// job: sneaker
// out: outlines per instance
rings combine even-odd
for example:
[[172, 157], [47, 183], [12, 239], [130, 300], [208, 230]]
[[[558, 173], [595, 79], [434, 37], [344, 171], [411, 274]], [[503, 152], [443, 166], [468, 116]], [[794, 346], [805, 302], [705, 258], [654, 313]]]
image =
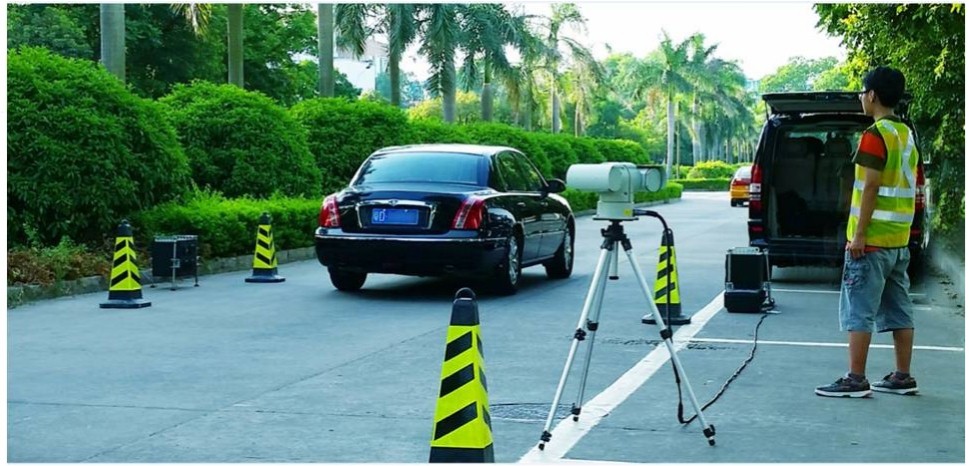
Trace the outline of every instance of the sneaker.
[[846, 375], [831, 384], [817, 387], [815, 390], [816, 395], [831, 397], [849, 397], [854, 398], [867, 397], [871, 395], [871, 388], [867, 379], [857, 381]]
[[896, 373], [892, 372], [884, 377], [883, 379], [872, 384], [872, 389], [876, 391], [890, 393], [905, 395], [915, 395], [918, 391], [916, 380], [910, 376], [903, 379], [897, 377]]

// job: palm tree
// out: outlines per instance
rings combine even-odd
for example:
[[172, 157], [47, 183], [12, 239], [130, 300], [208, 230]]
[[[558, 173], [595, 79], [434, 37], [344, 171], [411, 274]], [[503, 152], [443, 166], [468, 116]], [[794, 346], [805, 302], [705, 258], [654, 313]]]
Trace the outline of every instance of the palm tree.
[[[350, 50], [358, 57], [364, 53], [367, 39], [374, 33], [382, 33], [387, 35], [388, 43], [388, 70], [391, 86], [391, 103], [396, 106], [401, 105], [401, 78], [400, 61], [405, 50], [417, 38], [418, 26], [418, 15], [422, 7], [417, 4], [402, 4], [397, 3], [384, 5], [364, 4], [338, 4], [335, 11], [336, 21], [336, 28], [339, 33], [338, 45]], [[368, 27], [367, 22], [373, 17], [379, 17], [375, 27]]]
[[203, 34], [207, 29], [212, 13], [212, 4], [194, 3], [176, 3], [169, 6], [173, 13], [182, 15], [191, 26], [193, 31], [197, 36]]
[[701, 93], [707, 94], [717, 85], [716, 74], [710, 72], [709, 63], [718, 45], [715, 44], [709, 47], [704, 46], [705, 37], [701, 32], [690, 37], [690, 57], [688, 63], [688, 76], [694, 88], [692, 95], [691, 114], [691, 134], [693, 145], [694, 161], [702, 161], [704, 155], [701, 135], [702, 123], [699, 116], [701, 101], [700, 97]]
[[333, 97], [334, 93], [335, 80], [334, 71], [334, 49], [333, 45], [334, 27], [334, 12], [332, 3], [320, 3], [318, 6], [318, 36], [319, 94], [324, 97]]
[[100, 4], [101, 55], [101, 61], [107, 70], [125, 83], [125, 71], [126, 67], [125, 52], [125, 24], [124, 3], [118, 4]]
[[241, 88], [244, 88], [243, 64], [243, 4], [229, 4], [228, 7], [228, 82]]
[[465, 58], [462, 67], [462, 74], [465, 78], [464, 87], [469, 91], [476, 85], [480, 77], [484, 77], [481, 91], [482, 121], [491, 121], [493, 112], [493, 81], [496, 76], [506, 81], [516, 78], [515, 70], [509, 62], [505, 52], [505, 46], [512, 46], [523, 56], [534, 41], [527, 24], [528, 16], [512, 14], [501, 4], [470, 4], [462, 6], [461, 11], [463, 38], [462, 50]]
[[588, 49], [575, 40], [562, 34], [562, 27], [571, 26], [584, 33], [585, 20], [574, 3], [552, 4], [552, 15], [544, 26], [546, 30], [542, 65], [549, 84], [552, 103], [552, 133], [559, 133], [561, 124], [560, 105], [558, 91], [561, 74], [559, 68], [565, 58], [559, 48], [564, 46], [573, 62], [580, 63], [590, 69], [596, 69], [600, 67]]
[[666, 100], [667, 114], [667, 151], [666, 162], [667, 180], [671, 176], [675, 142], [674, 133], [676, 117], [674, 104], [678, 95], [691, 92], [693, 88], [687, 77], [688, 55], [689, 45], [692, 39], [688, 38], [676, 45], [664, 30], [663, 39], [658, 50], [647, 60], [638, 63], [631, 74], [626, 76], [629, 86], [633, 89], [634, 97], [640, 98], [647, 97], [651, 94], [659, 94]]
[[428, 88], [432, 95], [441, 95], [443, 99], [443, 119], [445, 123], [454, 123], [456, 114], [456, 84], [455, 53], [462, 43], [459, 16], [460, 6], [456, 4], [431, 4], [426, 7], [426, 15], [420, 51], [427, 59], [430, 64], [430, 72], [427, 82]]

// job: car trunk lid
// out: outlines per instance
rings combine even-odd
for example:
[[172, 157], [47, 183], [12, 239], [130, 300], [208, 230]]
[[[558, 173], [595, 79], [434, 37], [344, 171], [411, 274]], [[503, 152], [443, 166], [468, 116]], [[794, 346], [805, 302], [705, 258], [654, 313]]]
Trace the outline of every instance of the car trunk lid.
[[483, 196], [494, 192], [490, 189], [472, 185], [443, 183], [376, 183], [368, 185], [356, 185], [345, 190], [338, 199], [342, 228], [345, 232], [358, 233], [378, 233], [404, 235], [442, 234], [450, 229], [454, 218], [467, 198], [473, 196]]

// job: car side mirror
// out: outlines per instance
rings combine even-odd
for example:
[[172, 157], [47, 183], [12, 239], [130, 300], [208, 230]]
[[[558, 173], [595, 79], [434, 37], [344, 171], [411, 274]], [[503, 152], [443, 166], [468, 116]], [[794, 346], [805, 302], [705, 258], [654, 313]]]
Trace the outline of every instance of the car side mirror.
[[563, 192], [566, 188], [565, 182], [556, 178], [547, 180], [547, 186], [545, 190], [546, 193], [559, 193]]

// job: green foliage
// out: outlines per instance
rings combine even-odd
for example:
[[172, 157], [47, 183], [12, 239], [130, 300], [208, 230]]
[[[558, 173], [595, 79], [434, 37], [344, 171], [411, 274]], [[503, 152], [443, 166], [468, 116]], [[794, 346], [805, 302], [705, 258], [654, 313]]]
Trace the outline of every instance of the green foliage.
[[[401, 106], [404, 108], [409, 108], [424, 100], [425, 97], [422, 83], [418, 81], [412, 73], [406, 73], [401, 72]], [[381, 98], [389, 102], [391, 99], [391, 85], [389, 72], [381, 72], [376, 77], [376, 89]]]
[[684, 188], [679, 182], [668, 182], [664, 188], [657, 192], [637, 192], [634, 196], [634, 198], [637, 203], [648, 202], [652, 202], [670, 199], [681, 199]]
[[308, 132], [309, 147], [315, 159], [316, 165], [323, 175], [325, 191], [330, 192], [346, 186], [364, 159], [378, 149], [389, 146], [400, 145], [410, 142], [408, 123], [404, 112], [385, 103], [362, 100], [353, 102], [337, 98], [318, 98], [301, 102], [290, 109], [290, 113]]
[[716, 160], [712, 161], [700, 162], [694, 165], [689, 171], [686, 177], [688, 179], [732, 178], [738, 167], [737, 165], [728, 164], [722, 161]]
[[[578, 191], [569, 187], [561, 195], [567, 199], [574, 213], [597, 209], [598, 195], [595, 193]], [[657, 192], [637, 192], [634, 197], [636, 203], [654, 202], [681, 198], [684, 187], [678, 182], [669, 182], [664, 188]]]
[[159, 100], [170, 108], [181, 141], [189, 158], [194, 179], [199, 187], [217, 190], [231, 197], [250, 195], [257, 198], [264, 198], [277, 191], [290, 196], [320, 196], [320, 175], [307, 146], [305, 130], [282, 108], [266, 96], [230, 85], [217, 85], [201, 81], [188, 85], [176, 85], [173, 93]]
[[760, 93], [781, 92], [810, 91], [817, 88], [811, 85], [824, 73], [837, 67], [838, 63], [836, 58], [832, 57], [813, 59], [797, 56], [791, 58], [788, 63], [779, 67], [775, 73], [764, 77], [760, 82]]
[[36, 285], [49, 285], [58, 281], [73, 280], [89, 276], [99, 275], [107, 277], [110, 272], [111, 264], [108, 258], [108, 253], [96, 253], [90, 251], [82, 245], [77, 245], [65, 236], [55, 247], [44, 247], [15, 248], [7, 252], [7, 285], [29, 284]]
[[585, 137], [562, 136], [562, 139], [569, 143], [576, 155], [577, 163], [601, 163], [605, 161], [604, 157], [599, 151], [593, 139]]
[[[290, 95], [282, 95], [279, 99], [283, 105], [290, 106], [299, 101], [320, 96], [318, 92], [319, 76], [318, 65], [313, 61], [305, 60], [294, 65], [290, 70], [290, 75], [294, 92]], [[354, 87], [345, 74], [335, 69], [334, 97], [342, 97], [350, 99], [355, 99], [361, 95], [361, 89]]]
[[552, 173], [552, 164], [541, 143], [536, 133], [530, 133], [515, 127], [499, 123], [478, 123], [462, 126], [469, 138], [469, 142], [476, 144], [512, 147], [524, 153], [532, 162], [541, 173], [547, 177]]
[[[474, 92], [468, 92], [458, 91], [456, 99], [457, 103], [457, 113], [455, 119], [455, 123], [474, 123], [481, 122], [481, 96]], [[407, 110], [407, 115], [413, 120], [444, 121], [443, 101], [439, 97], [419, 102]], [[512, 119], [510, 106], [505, 102], [499, 99], [495, 99], [493, 120], [497, 122], [510, 123]]]
[[694, 178], [677, 180], [676, 183], [682, 185], [683, 189], [689, 191], [727, 191], [729, 190], [731, 178]]
[[83, 27], [65, 11], [63, 7], [42, 4], [20, 5], [10, 4], [8, 8], [7, 25], [7, 42], [8, 50], [23, 46], [34, 46], [47, 48], [53, 52], [68, 57], [89, 59], [93, 56], [92, 49], [86, 40], [86, 33]]
[[416, 144], [437, 143], [469, 143], [471, 140], [466, 131], [466, 127], [457, 125], [446, 124], [430, 120], [413, 120], [408, 124], [411, 130], [410, 143]]
[[638, 164], [650, 164], [650, 158], [642, 147], [634, 142], [626, 140], [592, 139], [597, 149], [606, 161], [627, 162]]
[[183, 203], [168, 203], [142, 212], [135, 220], [140, 227], [136, 232], [136, 243], [149, 244], [152, 238], [157, 235], [185, 234], [198, 235], [200, 244], [200, 254], [205, 258], [228, 257], [250, 254], [254, 252], [257, 226], [262, 212], [271, 214], [273, 235], [277, 251], [311, 246], [320, 208], [320, 199], [309, 199], [276, 197], [260, 200], [249, 198], [228, 199], [217, 193], [197, 191], [191, 199]]
[[676, 167], [677, 173], [674, 175], [675, 179], [680, 179], [680, 180], [688, 178], [688, 174], [693, 168], [693, 166], [681, 165]]
[[550, 165], [550, 170], [548, 173], [554, 178], [565, 180], [569, 166], [578, 163], [578, 155], [573, 148], [568, 139], [575, 139], [562, 135], [556, 135], [548, 133], [532, 133], [532, 136], [541, 147], [549, 161]]
[[922, 4], [906, 5], [884, 4], [816, 4], [815, 9], [820, 15], [819, 26], [841, 37], [849, 52], [849, 60], [866, 64], [853, 69], [855, 79], [868, 69], [878, 65], [888, 65], [899, 69], [905, 74], [907, 91], [913, 95], [910, 114], [919, 130], [924, 157], [930, 156], [936, 166], [933, 191], [937, 208], [936, 225], [939, 231], [959, 231], [964, 228], [965, 167], [965, 10], [962, 4]]
[[24, 48], [8, 53], [8, 163], [8, 240], [13, 244], [54, 245], [65, 236], [79, 242], [96, 243], [113, 234], [120, 220], [134, 212], [177, 197], [185, 191], [190, 182], [188, 163], [164, 108], [153, 102], [136, 97], [101, 67], [89, 61], [64, 58], [41, 48]]

